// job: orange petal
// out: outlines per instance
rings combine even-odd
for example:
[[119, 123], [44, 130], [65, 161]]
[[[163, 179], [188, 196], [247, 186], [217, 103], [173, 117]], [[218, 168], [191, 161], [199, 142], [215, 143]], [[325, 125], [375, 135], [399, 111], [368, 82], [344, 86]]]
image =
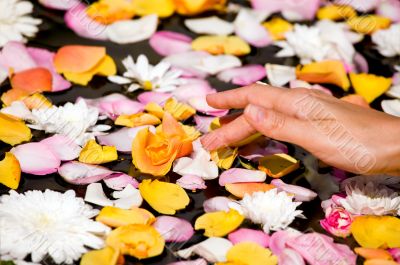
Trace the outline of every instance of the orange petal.
[[176, 119], [181, 121], [189, 118], [195, 114], [196, 110], [190, 106], [184, 103], [179, 102], [173, 98], [169, 98], [166, 102], [164, 106], [164, 110], [168, 112]]
[[166, 112], [164, 115], [162, 122], [162, 130], [164, 134], [168, 137], [178, 136], [179, 137], [184, 137], [187, 135], [186, 134], [180, 123], [175, 120], [175, 119], [170, 113]]
[[275, 178], [279, 178], [288, 174], [299, 168], [300, 163], [299, 162], [299, 161], [292, 157], [286, 154], [273, 154], [275, 155], [270, 155], [262, 158], [259, 160], [259, 164], [258, 169], [264, 171], [269, 176]]
[[249, 45], [244, 41], [240, 38], [236, 36], [201, 36], [192, 41], [192, 46], [193, 50], [202, 51], [206, 51], [210, 53], [215, 55], [224, 54], [230, 54], [239, 56], [244, 55], [250, 53], [251, 49]]
[[144, 209], [135, 207], [131, 209], [127, 210], [109, 206], [105, 206], [107, 207], [102, 208], [100, 212], [96, 218], [96, 220], [105, 224], [111, 227], [118, 227], [127, 225], [132, 224], [152, 224], [156, 220], [153, 214], [148, 211]]
[[329, 61], [330, 60], [326, 61], [318, 62], [308, 64], [303, 66], [298, 66], [296, 69], [296, 75], [298, 79], [309, 82], [314, 83], [322, 83], [333, 84], [338, 86], [342, 88], [343, 90], [348, 91], [350, 86], [350, 82], [347, 76], [346, 71], [342, 62], [333, 60]]
[[369, 108], [370, 108], [369, 104], [368, 103], [364, 98], [363, 96], [358, 95], [354, 94], [350, 94], [350, 95], [345, 96], [341, 98], [341, 100], [357, 105], [362, 107]]
[[2, 141], [11, 145], [14, 145], [19, 144], [25, 141], [29, 141], [30, 140], [32, 136], [31, 134], [31, 130], [26, 126], [24, 122], [11, 116], [1, 113], [0, 114], [0, 141]]
[[114, 121], [115, 125], [117, 125], [129, 127], [136, 127], [144, 125], [157, 125], [161, 123], [161, 120], [157, 117], [151, 114], [147, 113], [136, 113], [138, 114], [128, 115], [121, 115]]
[[387, 250], [382, 249], [368, 248], [358, 247], [354, 249], [355, 253], [364, 258], [368, 260], [369, 259], [374, 259], [389, 260], [393, 260], [392, 256], [391, 255]]
[[88, 71], [97, 65], [106, 55], [106, 50], [104, 47], [90, 46], [72, 45], [68, 45], [60, 48], [57, 52], [54, 58], [54, 65], [58, 73], [62, 73], [67, 72], [80, 73]]
[[12, 89], [10, 89], [2, 94], [1, 99], [2, 102], [7, 106], [11, 105], [12, 102], [21, 100], [30, 95], [30, 93], [24, 90]]
[[156, 116], [161, 119], [162, 119], [164, 115], [164, 111], [162, 107], [156, 103], [155, 102], [151, 102], [147, 104], [144, 109], [149, 113]]
[[251, 182], [247, 183], [230, 183], [225, 185], [225, 189], [229, 192], [235, 196], [239, 198], [243, 198], [245, 194], [251, 194], [255, 192], [259, 192], [260, 191], [265, 192], [274, 188], [275, 188], [275, 186], [271, 184], [259, 183], [254, 183]]
[[104, 24], [110, 24], [119, 20], [124, 20], [131, 19], [135, 15], [134, 2], [136, 1], [118, 0], [101, 0], [94, 3], [87, 8], [86, 12], [89, 17], [98, 22]]
[[0, 160], [0, 183], [12, 189], [17, 189], [19, 185], [21, 174], [21, 170], [19, 162], [15, 156], [11, 153], [10, 152], [6, 152], [5, 157], [1, 162]]
[[226, 4], [227, 0], [174, 0], [174, 1], [176, 8], [177, 13], [178, 13], [182, 15], [193, 15], [201, 13], [208, 10], [222, 10]]
[[120, 256], [118, 251], [111, 247], [108, 246], [104, 248], [99, 250], [93, 250], [88, 252], [83, 255], [81, 261], [80, 260], [80, 265], [116, 265]]
[[365, 260], [364, 265], [398, 265], [400, 264], [392, 260], [387, 260], [375, 259], [371, 259], [366, 261]]

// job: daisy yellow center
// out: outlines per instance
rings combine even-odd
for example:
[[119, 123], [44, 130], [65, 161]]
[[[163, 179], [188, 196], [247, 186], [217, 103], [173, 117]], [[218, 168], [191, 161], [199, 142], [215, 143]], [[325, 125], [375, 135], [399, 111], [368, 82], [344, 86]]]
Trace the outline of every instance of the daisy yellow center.
[[148, 80], [147, 80], [143, 82], [143, 88], [146, 90], [152, 90], [153, 86], [152, 82]]

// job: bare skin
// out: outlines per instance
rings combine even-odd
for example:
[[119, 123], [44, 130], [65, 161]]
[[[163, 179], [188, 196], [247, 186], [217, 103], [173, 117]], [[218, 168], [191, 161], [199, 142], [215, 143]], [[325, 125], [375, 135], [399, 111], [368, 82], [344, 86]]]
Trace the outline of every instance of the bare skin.
[[385, 174], [400, 175], [400, 118], [371, 109], [364, 108], [341, 100], [316, 90], [302, 89], [287, 89], [258, 84], [206, 96], [209, 106], [221, 109], [244, 109], [244, 112], [218, 129], [204, 136], [201, 141], [208, 150], [214, 150], [240, 141], [257, 132], [261, 133], [271, 138], [292, 143], [304, 148], [323, 161], [328, 164], [351, 172], [365, 174]]

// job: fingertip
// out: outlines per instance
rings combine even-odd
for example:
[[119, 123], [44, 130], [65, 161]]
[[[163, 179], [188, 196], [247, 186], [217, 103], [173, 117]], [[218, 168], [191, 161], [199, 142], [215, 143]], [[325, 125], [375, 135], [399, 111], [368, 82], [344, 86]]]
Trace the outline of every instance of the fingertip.
[[221, 146], [221, 144], [218, 140], [219, 138], [214, 131], [209, 133], [201, 137], [200, 140], [204, 148], [209, 151], [213, 151], [217, 149]]

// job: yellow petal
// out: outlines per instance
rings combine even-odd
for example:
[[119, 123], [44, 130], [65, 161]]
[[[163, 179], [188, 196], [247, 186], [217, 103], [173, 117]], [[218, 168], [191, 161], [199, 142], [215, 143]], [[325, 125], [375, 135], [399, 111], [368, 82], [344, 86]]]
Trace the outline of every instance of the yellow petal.
[[173, 0], [134, 0], [133, 3], [135, 12], [140, 16], [144, 16], [152, 14], [156, 14], [160, 17], [162, 18], [171, 16], [174, 12], [175, 10], [175, 6]]
[[119, 250], [122, 255], [129, 255], [135, 257], [139, 259], [143, 259], [152, 257], [160, 255], [163, 251], [165, 242], [162, 236], [158, 233], [156, 229], [149, 225], [137, 224], [133, 224], [119, 227], [112, 231], [108, 236], [106, 240], [106, 244], [111, 247], [115, 249]]
[[147, 113], [136, 113], [138, 114], [128, 115], [121, 115], [114, 121], [115, 125], [117, 125], [129, 127], [136, 127], [146, 125], [157, 125], [161, 123], [161, 120], [157, 117], [151, 114]]
[[381, 29], [385, 29], [389, 27], [392, 21], [388, 18], [376, 15], [364, 15], [357, 17], [353, 17], [347, 20], [347, 24], [349, 25], [351, 29], [359, 33], [364, 34], [370, 34], [376, 31]]
[[19, 162], [15, 156], [11, 153], [6, 151], [4, 159], [0, 161], [0, 183], [12, 189], [17, 189], [19, 185], [20, 181], [21, 174], [21, 170]]
[[229, 212], [221, 211], [216, 212], [206, 213], [197, 218], [195, 224], [195, 230], [203, 229], [205, 230], [204, 235], [208, 237], [222, 237], [228, 234], [236, 229], [240, 226], [244, 219], [244, 217], [235, 210], [231, 209]]
[[348, 91], [350, 86], [350, 82], [347, 76], [346, 71], [342, 62], [333, 60], [329, 60], [325, 61], [312, 63], [302, 66], [298, 66], [296, 69], [296, 75], [298, 79], [309, 82], [314, 83], [322, 83], [333, 84], [338, 86], [342, 88], [343, 90]]
[[174, 1], [176, 8], [177, 13], [181, 14], [182, 15], [193, 15], [201, 13], [208, 10], [223, 10], [227, 0], [174, 0]]
[[110, 56], [106, 55], [95, 67], [85, 72], [78, 73], [76, 72], [64, 72], [64, 75], [66, 79], [74, 83], [82, 85], [86, 85], [92, 80], [93, 76], [97, 74], [99, 75], [106, 76], [115, 75], [116, 73], [116, 66], [114, 61]]
[[166, 182], [162, 182], [157, 180], [143, 180], [139, 185], [139, 189], [142, 196], [145, 201], [155, 210], [160, 213], [172, 215], [176, 213], [177, 210], [183, 209], [189, 204], [190, 200], [187, 194], [183, 188], [176, 184]]
[[151, 102], [147, 104], [144, 109], [149, 113], [161, 119], [162, 119], [164, 115], [164, 111], [162, 107], [156, 103], [152, 102]]
[[270, 155], [262, 158], [259, 160], [259, 164], [258, 169], [264, 171], [269, 176], [275, 178], [279, 178], [288, 174], [299, 168], [300, 163], [299, 162], [299, 161], [292, 157], [286, 154], [273, 154], [275, 155]]
[[213, 130], [215, 130], [221, 127], [221, 125], [219, 117], [217, 117], [211, 122], [210, 127], [211, 132]]
[[392, 256], [391, 255], [387, 250], [382, 249], [368, 248], [364, 248], [358, 247], [354, 249], [354, 252], [365, 259], [376, 259], [389, 260], [393, 260]]
[[346, 5], [338, 5], [330, 4], [332, 5], [327, 5], [320, 8], [317, 13], [317, 17], [320, 21], [321, 20], [325, 19], [337, 21], [338, 20], [346, 20], [350, 18], [353, 18], [357, 16], [357, 14], [353, 7]]
[[372, 74], [360, 73], [361, 74], [350, 73], [350, 79], [356, 94], [361, 95], [369, 103], [370, 103], [387, 91], [390, 87], [392, 82], [392, 78], [386, 78], [381, 76], [377, 76]]
[[232, 165], [238, 154], [238, 148], [231, 148], [228, 147], [217, 150], [211, 152], [211, 157], [213, 161], [217, 164], [219, 168], [226, 169], [228, 169], [232, 167]]
[[166, 102], [164, 106], [164, 111], [166, 111], [170, 113], [173, 117], [179, 121], [182, 121], [187, 119], [194, 115], [196, 112], [196, 110], [190, 106], [184, 103], [179, 102], [173, 98], [169, 98]]
[[26, 126], [24, 122], [18, 119], [6, 114], [0, 113], [0, 141], [2, 141], [9, 144], [14, 146], [15, 145], [30, 140], [32, 136], [31, 134], [31, 130]]
[[94, 3], [87, 8], [86, 12], [89, 17], [98, 22], [104, 24], [110, 24], [119, 20], [130, 19], [135, 15], [135, 10], [133, 2], [137, 1], [135, 0], [101, 0]]
[[256, 243], [250, 242], [243, 242], [235, 245], [228, 251], [227, 256], [227, 261], [230, 262], [245, 265], [274, 265], [278, 264], [278, 260], [277, 256], [273, 255], [269, 249], [263, 247]]
[[105, 224], [111, 227], [117, 227], [132, 224], [152, 224], [155, 220], [154, 215], [145, 209], [133, 207], [132, 209], [127, 210], [115, 207], [107, 206], [102, 208], [100, 212], [96, 218], [96, 220]]
[[264, 136], [260, 133], [256, 133], [244, 139], [239, 142], [233, 144], [230, 146], [237, 147], [241, 147], [250, 143], [256, 140], [262, 136]]
[[236, 36], [201, 36], [192, 41], [192, 46], [193, 50], [203, 50], [215, 55], [224, 54], [230, 54], [239, 56], [248, 54], [251, 50], [250, 46], [244, 41], [240, 38]]
[[36, 93], [23, 99], [24, 104], [30, 109], [35, 109], [48, 108], [52, 107], [52, 105], [51, 101], [42, 94], [38, 93]]
[[84, 254], [80, 262], [80, 265], [116, 265], [119, 257], [119, 252], [114, 249], [111, 247], [106, 247], [102, 249], [90, 251]]
[[351, 226], [351, 232], [353, 236], [359, 245], [366, 248], [396, 248], [400, 247], [400, 219], [396, 217], [390, 216], [358, 216], [353, 222]]
[[112, 146], [102, 146], [98, 144], [97, 144], [95, 140], [89, 140], [86, 144], [81, 151], [79, 158], [79, 161], [83, 163], [92, 164], [99, 164], [106, 163], [117, 160], [118, 158], [116, 147]]
[[276, 17], [267, 22], [263, 23], [263, 25], [268, 31], [271, 35], [274, 41], [275, 40], [281, 40], [285, 39], [285, 33], [292, 30], [293, 29], [293, 25], [289, 22], [281, 18], [277, 17]]

